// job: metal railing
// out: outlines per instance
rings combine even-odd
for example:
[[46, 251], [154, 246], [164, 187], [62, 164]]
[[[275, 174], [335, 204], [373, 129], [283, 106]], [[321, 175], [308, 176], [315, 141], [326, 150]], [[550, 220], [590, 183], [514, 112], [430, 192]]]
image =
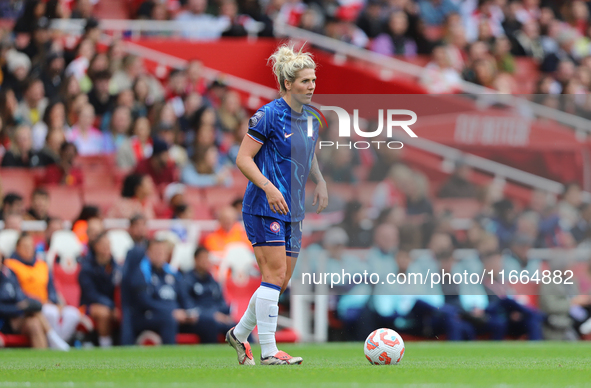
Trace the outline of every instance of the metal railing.
[[[220, 36], [223, 31], [221, 31], [217, 22], [211, 23], [204, 21], [197, 22], [173, 20], [141, 20], [119, 19], [101, 19], [99, 22], [99, 28], [104, 31], [112, 32], [122, 34], [127, 34], [132, 38], [139, 38], [145, 36], [156, 36], [160, 35], [166, 37], [173, 36], [186, 38], [190, 40], [210, 40], [218, 38], [211, 31], [219, 30]], [[78, 35], [82, 33], [86, 24], [86, 19], [52, 19], [51, 28]], [[257, 39], [258, 33], [264, 29], [264, 23], [252, 20], [244, 25], [246, 32], [249, 39]]]

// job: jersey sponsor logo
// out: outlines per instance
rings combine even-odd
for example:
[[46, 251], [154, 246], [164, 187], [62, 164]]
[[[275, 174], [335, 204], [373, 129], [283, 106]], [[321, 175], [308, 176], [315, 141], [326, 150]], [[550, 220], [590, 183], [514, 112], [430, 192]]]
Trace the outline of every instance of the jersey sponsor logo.
[[288, 133], [284, 133], [285, 140], [286, 139], [287, 139], [293, 135], [293, 133], [287, 134]]
[[264, 111], [258, 111], [253, 115], [249, 121], [249, 127], [251, 128], [256, 126], [258, 122], [262, 119], [264, 115]]
[[280, 231], [280, 226], [278, 222], [273, 222], [272, 224], [271, 222], [270, 228], [272, 232], [277, 233]]

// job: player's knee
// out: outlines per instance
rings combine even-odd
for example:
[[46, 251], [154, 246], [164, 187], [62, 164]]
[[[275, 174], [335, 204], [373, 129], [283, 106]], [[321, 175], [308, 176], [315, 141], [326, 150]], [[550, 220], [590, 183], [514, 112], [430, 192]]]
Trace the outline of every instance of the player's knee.
[[98, 320], [105, 320], [110, 319], [111, 315], [111, 312], [108, 306], [103, 305], [99, 304], [93, 304], [92, 306], [91, 304], [90, 312], [93, 319]]
[[30, 336], [35, 336], [43, 333], [44, 331], [43, 326], [39, 317], [35, 316], [34, 316], [27, 318], [25, 322], [25, 326], [27, 329]]
[[52, 321], [57, 321], [59, 318], [59, 310], [57, 306], [52, 304], [44, 304], [42, 308], [43, 315], [49, 320]]

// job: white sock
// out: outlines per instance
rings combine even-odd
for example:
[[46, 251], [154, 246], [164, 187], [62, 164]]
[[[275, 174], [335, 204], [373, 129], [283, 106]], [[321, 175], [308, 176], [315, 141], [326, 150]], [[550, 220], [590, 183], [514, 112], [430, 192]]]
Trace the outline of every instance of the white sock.
[[62, 309], [62, 321], [60, 326], [59, 324], [57, 331], [60, 336], [63, 340], [68, 341], [72, 338], [80, 321], [80, 311], [72, 306], [64, 306]]
[[239, 322], [234, 329], [234, 334], [240, 342], [246, 342], [250, 334], [254, 329], [256, 325], [257, 321], [256, 312], [256, 302], [257, 300], [258, 288], [254, 293], [251, 298], [247, 309], [242, 317]]
[[70, 350], [70, 346], [55, 332], [56, 331], [52, 329], [47, 333], [47, 337], [50, 348], [59, 350], [64, 351], [68, 351]]
[[99, 342], [100, 347], [105, 348], [107, 348], [112, 347], [113, 343], [112, 338], [111, 336], [99, 336], [98, 340]]
[[278, 351], [276, 344], [275, 335], [277, 325], [278, 307], [278, 302], [280, 294], [280, 287], [272, 284], [263, 282], [257, 291], [256, 312], [259, 340], [261, 347], [261, 357], [264, 358], [275, 355]]

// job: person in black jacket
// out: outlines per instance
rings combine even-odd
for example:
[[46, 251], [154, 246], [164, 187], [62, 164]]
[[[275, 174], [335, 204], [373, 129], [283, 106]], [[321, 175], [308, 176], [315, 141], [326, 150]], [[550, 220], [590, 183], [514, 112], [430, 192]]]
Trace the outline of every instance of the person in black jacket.
[[[122, 308], [129, 316], [121, 324], [131, 326], [127, 328], [122, 327], [122, 332], [131, 333], [135, 337], [143, 331], [150, 330], [159, 334], [164, 344], [176, 344], [176, 335], [178, 331], [178, 326], [184, 324], [191, 325], [197, 323], [197, 312], [193, 307], [186, 293], [182, 278], [167, 262], [170, 255], [170, 249], [168, 241], [155, 238], [149, 241], [145, 255], [136, 268], [127, 268], [131, 270], [126, 275], [126, 286], [122, 288]], [[129, 344], [126, 340], [122, 344]]]
[[96, 324], [96, 329], [99, 336], [98, 342], [101, 347], [111, 347], [113, 342], [112, 335], [114, 326], [120, 315], [115, 302], [115, 290], [121, 280], [121, 269], [112, 256], [110, 248], [110, 242], [106, 231], [102, 231], [94, 240], [89, 242], [89, 252], [82, 262], [82, 266], [79, 276], [79, 282], [81, 289], [81, 295], [80, 304], [86, 306], [87, 312]]
[[198, 247], [194, 254], [195, 266], [194, 270], [187, 272], [184, 276], [185, 284], [187, 288], [187, 293], [191, 299], [192, 304], [197, 307], [198, 315], [198, 319], [196, 323], [190, 326], [185, 326], [180, 329], [184, 331], [192, 332], [199, 335], [202, 343], [217, 343], [218, 334], [224, 334], [236, 324], [229, 315], [230, 311], [229, 307], [224, 299], [220, 285], [213, 277], [210, 272], [211, 266], [209, 256], [209, 251], [203, 247]]
[[18, 280], [16, 276], [8, 267], [4, 266], [4, 256], [0, 252], [0, 332], [6, 334], [22, 334], [28, 337], [33, 348], [47, 348], [48, 344], [53, 348], [63, 350], [68, 350], [69, 346], [64, 342], [50, 326], [44, 317], [41, 312], [42, 306], [40, 302], [25, 295], [21, 288]]

